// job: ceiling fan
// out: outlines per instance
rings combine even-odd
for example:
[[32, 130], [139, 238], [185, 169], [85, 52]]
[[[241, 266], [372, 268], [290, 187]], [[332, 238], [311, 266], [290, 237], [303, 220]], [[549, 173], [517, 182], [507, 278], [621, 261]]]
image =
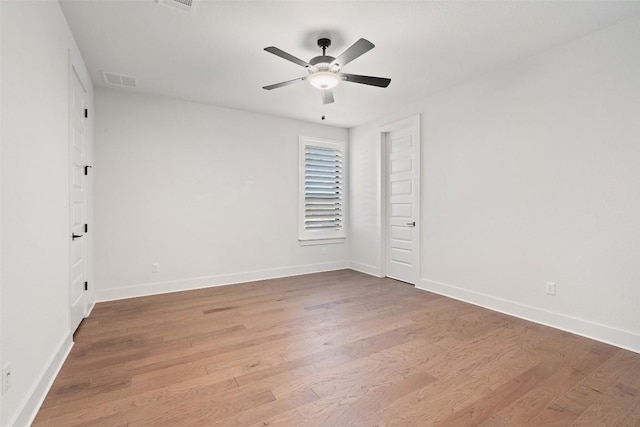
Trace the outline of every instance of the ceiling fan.
[[332, 89], [342, 81], [357, 83], [386, 88], [390, 83], [392, 79], [342, 73], [340, 68], [342, 67], [375, 47], [373, 43], [365, 39], [361, 38], [336, 58], [326, 55], [326, 50], [331, 44], [331, 40], [327, 38], [321, 38], [316, 42], [322, 50], [322, 55], [313, 58], [306, 62], [273, 46], [268, 47], [263, 50], [306, 68], [309, 75], [286, 81], [266, 86], [262, 89], [270, 90], [289, 85], [306, 79], [312, 86], [321, 90], [323, 104], [329, 104], [334, 102]]

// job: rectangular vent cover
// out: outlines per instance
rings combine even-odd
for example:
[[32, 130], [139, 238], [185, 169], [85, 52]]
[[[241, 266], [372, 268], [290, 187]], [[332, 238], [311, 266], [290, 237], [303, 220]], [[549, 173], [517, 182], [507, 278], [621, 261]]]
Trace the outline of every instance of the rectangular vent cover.
[[157, 0], [159, 5], [163, 6], [184, 12], [192, 14], [194, 13], [196, 4], [196, 0]]
[[134, 88], [137, 87], [137, 78], [133, 77], [111, 72], [102, 71], [102, 75], [105, 82], [110, 85]]

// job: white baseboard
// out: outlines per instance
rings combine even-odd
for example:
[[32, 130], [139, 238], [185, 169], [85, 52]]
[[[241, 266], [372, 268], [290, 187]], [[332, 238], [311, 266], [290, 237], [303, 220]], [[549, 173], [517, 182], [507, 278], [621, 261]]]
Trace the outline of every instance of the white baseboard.
[[355, 262], [350, 262], [350, 269], [367, 274], [377, 277], [384, 277], [380, 268], [367, 264]]
[[171, 281], [148, 283], [101, 290], [96, 290], [96, 301], [101, 302], [152, 295], [228, 285], [246, 282], [315, 273], [349, 268], [349, 262], [329, 262], [327, 263], [311, 264], [299, 266], [278, 268], [230, 274], [216, 276], [202, 277]]
[[549, 311], [515, 302], [472, 291], [429, 279], [422, 279], [416, 284], [416, 288], [446, 296], [458, 300], [466, 302], [492, 310], [569, 332], [609, 344], [635, 352], [640, 353], [640, 335], [632, 332], [623, 330], [558, 313]]
[[96, 304], [96, 301], [93, 301], [90, 306], [85, 316], [85, 318], [88, 318], [90, 315], [92, 311]]
[[46, 396], [61, 368], [71, 350], [73, 343], [71, 334], [67, 334], [60, 343], [56, 352], [54, 353], [45, 366], [37, 382], [32, 386], [22, 404], [14, 417], [8, 422], [7, 426], [27, 426], [31, 425], [37, 414]]

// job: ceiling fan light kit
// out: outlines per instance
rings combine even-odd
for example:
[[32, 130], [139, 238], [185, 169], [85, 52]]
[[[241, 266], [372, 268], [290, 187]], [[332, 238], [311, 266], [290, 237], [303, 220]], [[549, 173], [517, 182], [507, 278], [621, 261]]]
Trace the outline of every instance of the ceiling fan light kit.
[[323, 90], [327, 89], [331, 89], [338, 85], [341, 80], [340, 76], [336, 74], [329, 71], [319, 71], [310, 74], [307, 78], [307, 81], [314, 87]]
[[317, 44], [322, 50], [322, 55], [317, 56], [306, 62], [273, 46], [265, 48], [266, 51], [301, 66], [305, 67], [309, 71], [307, 76], [263, 87], [263, 89], [270, 90], [289, 85], [301, 80], [306, 80], [314, 87], [321, 90], [323, 104], [328, 104], [334, 102], [332, 89], [338, 85], [342, 80], [350, 82], [386, 88], [392, 80], [385, 78], [340, 73], [341, 67], [352, 61], [375, 47], [372, 43], [365, 39], [361, 38], [336, 58], [326, 55], [326, 50], [331, 44], [331, 40], [327, 38], [319, 38]]

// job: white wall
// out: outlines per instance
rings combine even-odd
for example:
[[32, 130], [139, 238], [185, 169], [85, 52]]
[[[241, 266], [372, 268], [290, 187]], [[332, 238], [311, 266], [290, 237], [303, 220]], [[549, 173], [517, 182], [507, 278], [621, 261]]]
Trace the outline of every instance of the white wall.
[[[351, 257], [353, 264], [380, 274], [380, 125], [418, 112], [422, 117], [422, 254], [420, 287], [640, 351], [640, 89], [640, 20], [636, 18], [500, 69], [351, 130]], [[557, 282], [557, 296], [545, 296], [544, 287], [546, 281]]]
[[[2, 283], [1, 318], [2, 327], [0, 352], [2, 363], [10, 363], [12, 367], [12, 387], [2, 398], [2, 425], [27, 425], [37, 410], [53, 378], [71, 345], [69, 317], [68, 270], [69, 213], [67, 209], [69, 164], [68, 138], [69, 50], [81, 68], [86, 82], [90, 83], [58, 2], [22, 2], [2, 1], [1, 28], [2, 70], [1, 75], [2, 97], [1, 134], [2, 138], [1, 169], [1, 239], [2, 253], [0, 278]], [[92, 95], [89, 83], [89, 106]]]
[[350, 254], [351, 268], [367, 273], [379, 276], [383, 276], [381, 253], [382, 216], [380, 207], [382, 202], [381, 183], [381, 170], [382, 152], [380, 142], [379, 124], [376, 122], [353, 128], [349, 131], [350, 199]]
[[[103, 300], [216, 285], [256, 279], [347, 267], [348, 244], [301, 247], [298, 241], [298, 137], [302, 135], [347, 141], [347, 130], [292, 120], [117, 90], [98, 88], [96, 92], [95, 232], [96, 276], [98, 299]], [[159, 262], [160, 272], [152, 273], [153, 262]]]

